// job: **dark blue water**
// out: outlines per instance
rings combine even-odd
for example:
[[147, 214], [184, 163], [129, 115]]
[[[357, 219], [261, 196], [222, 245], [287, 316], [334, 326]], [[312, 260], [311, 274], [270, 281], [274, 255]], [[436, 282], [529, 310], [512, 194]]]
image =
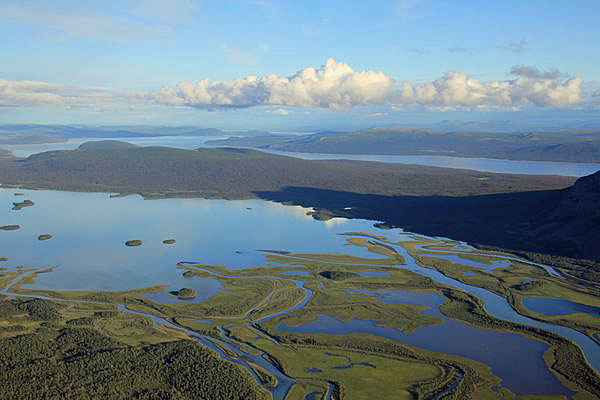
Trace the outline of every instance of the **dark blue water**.
[[600, 307], [595, 307], [560, 299], [546, 298], [524, 298], [523, 302], [526, 308], [539, 313], [549, 316], [558, 316], [579, 313], [586, 313], [600, 318]]
[[438, 306], [444, 302], [443, 297], [434, 293], [421, 293], [405, 291], [356, 291], [362, 294], [377, 296], [383, 302], [394, 304], [412, 304], [431, 307], [423, 313], [442, 319], [443, 324], [418, 328], [415, 332], [407, 334], [397, 329], [382, 327], [380, 322], [374, 321], [354, 319], [349, 322], [342, 322], [330, 316], [319, 316], [316, 321], [291, 328], [282, 323], [277, 328], [282, 332], [304, 333], [347, 334], [373, 334], [428, 350], [461, 356], [479, 361], [491, 367], [493, 372], [502, 379], [502, 385], [517, 394], [556, 395], [572, 393], [562, 386], [556, 377], [550, 372], [543, 359], [543, 354], [548, 348], [547, 344], [523, 337], [517, 334], [506, 333], [476, 328], [469, 325], [446, 317], [440, 313]]

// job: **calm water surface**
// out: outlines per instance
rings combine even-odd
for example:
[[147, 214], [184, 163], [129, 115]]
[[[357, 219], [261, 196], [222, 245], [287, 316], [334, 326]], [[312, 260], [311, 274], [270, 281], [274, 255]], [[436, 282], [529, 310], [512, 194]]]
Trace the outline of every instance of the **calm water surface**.
[[595, 307], [560, 299], [546, 298], [524, 298], [523, 302], [525, 307], [533, 311], [538, 312], [547, 316], [557, 316], [578, 313], [586, 313], [594, 316], [600, 318], [600, 307]]
[[405, 333], [397, 329], [381, 327], [379, 322], [355, 319], [349, 322], [342, 322], [330, 316], [319, 316], [316, 321], [291, 328], [281, 323], [277, 329], [283, 332], [305, 333], [350, 334], [356, 333], [373, 334], [428, 350], [461, 356], [480, 361], [491, 367], [494, 373], [502, 378], [502, 385], [517, 394], [570, 394], [571, 392], [564, 388], [544, 363], [543, 354], [548, 348], [548, 344], [525, 338], [519, 335], [475, 328], [469, 325], [446, 317], [438, 309], [439, 305], [444, 303], [444, 298], [438, 294], [403, 291], [366, 291], [355, 292], [374, 296], [383, 302], [393, 304], [413, 304], [430, 308], [422, 313], [442, 319], [443, 324], [418, 328], [414, 333]]
[[[346, 246], [346, 237], [336, 234], [348, 231], [366, 231], [372, 229], [372, 221], [339, 219], [329, 224], [320, 222], [306, 215], [308, 209], [259, 200], [230, 201], [224, 200], [181, 199], [145, 200], [138, 196], [108, 198], [108, 194], [28, 190], [25, 197], [14, 197], [15, 190], [0, 189], [0, 225], [20, 225], [21, 229], [14, 231], [0, 231], [0, 257], [9, 257], [8, 265], [17, 266], [56, 267], [52, 273], [41, 274], [32, 288], [41, 288], [69, 290], [125, 290], [162, 284], [176, 288], [200, 285], [196, 279], [187, 280], [181, 276], [183, 270], [175, 268], [178, 261], [188, 261], [237, 269], [268, 265], [259, 249], [271, 248], [302, 253], [339, 253], [378, 258], [366, 250], [356, 246]], [[11, 210], [12, 202], [30, 199], [36, 204], [18, 211]], [[138, 247], [125, 247], [124, 242], [131, 239], [143, 240], [143, 245]], [[198, 289], [213, 291], [215, 286], [213, 280], [206, 280]], [[53, 234], [53, 239], [39, 242], [36, 237], [46, 233]], [[161, 240], [175, 238], [176, 245], [164, 245]]]

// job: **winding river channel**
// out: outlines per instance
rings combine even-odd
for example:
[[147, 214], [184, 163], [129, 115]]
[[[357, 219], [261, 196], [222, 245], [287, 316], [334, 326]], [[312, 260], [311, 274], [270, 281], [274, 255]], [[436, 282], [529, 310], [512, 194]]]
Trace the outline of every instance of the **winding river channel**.
[[[592, 367], [600, 372], [600, 347], [596, 341], [574, 329], [535, 320], [517, 313], [505, 299], [489, 291], [454, 280], [437, 271], [419, 265], [398, 242], [414, 240], [413, 235], [399, 230], [382, 231], [373, 227], [373, 221], [337, 219], [329, 223], [317, 221], [305, 214], [311, 210], [259, 200], [232, 201], [195, 199], [176, 199], [145, 201], [137, 196], [109, 199], [107, 194], [42, 191], [25, 191], [25, 198], [33, 200], [35, 205], [19, 211], [12, 210], [9, 206], [14, 199], [14, 190], [0, 189], [0, 225], [16, 224], [22, 226], [18, 231], [0, 231], [1, 257], [8, 258], [9, 271], [18, 266], [37, 268], [55, 267], [52, 272], [40, 274], [35, 283], [26, 288], [56, 290], [97, 290], [118, 291], [158, 285], [173, 287], [191, 286], [203, 295], [196, 301], [205, 301], [221, 289], [221, 279], [277, 279], [290, 282], [305, 293], [303, 298], [293, 306], [256, 319], [251, 318], [255, 310], [248, 310], [246, 326], [270, 340], [277, 340], [256, 329], [256, 325], [302, 309], [313, 298], [313, 291], [305, 286], [315, 278], [293, 271], [287, 275], [247, 276], [234, 274], [236, 270], [264, 265], [275, 267], [279, 265], [265, 261], [265, 252], [257, 249], [274, 249], [302, 254], [346, 254], [362, 257], [377, 258], [365, 248], [347, 245], [345, 232], [363, 232], [386, 236], [390, 241], [381, 244], [393, 247], [407, 262], [395, 266], [430, 278], [438, 283], [462, 290], [482, 300], [486, 310], [492, 317], [557, 334], [577, 344]], [[181, 331], [213, 350], [221, 357], [243, 366], [261, 383], [249, 363], [258, 365], [277, 378], [276, 387], [263, 386], [272, 393], [275, 400], [283, 400], [295, 381], [262, 355], [229, 337], [226, 327], [222, 327], [220, 337], [202, 335], [160, 317], [131, 310], [121, 304], [120, 311], [146, 316], [158, 324]], [[212, 278], [183, 278], [174, 265], [187, 263], [179, 260], [194, 260], [190, 264], [219, 265], [226, 266], [232, 274], [223, 275], [204, 269]], [[531, 387], [521, 390], [518, 383], [510, 383], [512, 378], [491, 364], [492, 370], [516, 392], [541, 391]], [[546, 345], [541, 342], [522, 338], [521, 345], [527, 347], [540, 360]], [[320, 333], [339, 333], [339, 325], [329, 319]], [[122, 244], [129, 239], [140, 239], [144, 244], [137, 248], [128, 248]], [[460, 242], [452, 253], [468, 253], [475, 250]], [[370, 329], [376, 334], [378, 324], [367, 321], [367, 325], [361, 325], [361, 333]], [[528, 380], [527, 365], [515, 365], [515, 370]], [[438, 301], [430, 300], [431, 315], [439, 316]], [[555, 381], [552, 394], [570, 394]], [[444, 258], [447, 251], [424, 248], [428, 253]], [[419, 334], [420, 327], [415, 333], [397, 336], [395, 340], [411, 342], [410, 335]], [[177, 238], [177, 245], [171, 246], [162, 245], [162, 239]], [[39, 242], [37, 236], [45, 233], [53, 234], [53, 239]], [[548, 266], [536, 264], [555, 276], [559, 272]], [[330, 400], [334, 388], [330, 385], [325, 397]], [[545, 368], [547, 382], [554, 378]], [[481, 269], [489, 269], [496, 266], [480, 264]], [[433, 351], [452, 352], [437, 346]], [[513, 257], [504, 257], [505, 261], [518, 259]], [[445, 320], [448, 326], [456, 322]], [[13, 295], [5, 289], [2, 294]], [[472, 260], [469, 266], [478, 267]]]

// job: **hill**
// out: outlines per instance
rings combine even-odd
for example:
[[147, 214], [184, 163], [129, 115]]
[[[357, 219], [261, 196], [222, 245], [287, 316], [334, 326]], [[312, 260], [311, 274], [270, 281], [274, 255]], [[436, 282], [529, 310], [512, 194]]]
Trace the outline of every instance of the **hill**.
[[600, 162], [600, 130], [587, 130], [548, 132], [502, 133], [462, 131], [447, 132], [431, 130], [399, 128], [374, 128], [352, 132], [323, 132], [302, 136], [269, 136], [246, 138], [233, 138], [211, 141], [207, 144], [219, 145], [251, 147], [285, 151], [315, 153], [399, 155], [440, 155], [466, 157], [478, 157], [520, 160], [587, 162]]
[[235, 198], [254, 197], [256, 192], [280, 190], [290, 186], [336, 190], [367, 194], [398, 195], [440, 195], [461, 196], [482, 193], [499, 193], [520, 190], [540, 190], [566, 187], [573, 182], [573, 178], [542, 176], [522, 176], [506, 174], [492, 174], [473, 171], [395, 164], [352, 161], [312, 161], [265, 153], [254, 150], [226, 148], [187, 150], [164, 147], [138, 147], [112, 142], [85, 143], [77, 150], [38, 153], [23, 160], [5, 159], [0, 166], [0, 182], [7, 184], [23, 184], [34, 187], [73, 190], [123, 192], [129, 193], [142, 192], [150, 196], [193, 196]]

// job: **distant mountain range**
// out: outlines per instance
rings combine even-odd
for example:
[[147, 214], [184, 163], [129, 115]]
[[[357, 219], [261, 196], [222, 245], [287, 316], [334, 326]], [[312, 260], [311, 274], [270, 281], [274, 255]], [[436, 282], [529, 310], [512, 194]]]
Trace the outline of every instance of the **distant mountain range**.
[[92, 138], [113, 138], [136, 137], [177, 136], [246, 136], [265, 135], [269, 132], [252, 130], [229, 132], [212, 128], [203, 128], [184, 126], [177, 127], [135, 126], [94, 126], [72, 125], [47, 125], [25, 124], [14, 124], [10, 125], [0, 125], [0, 145], [5, 144], [11, 145], [18, 144], [59, 143], [69, 139]]
[[235, 146], [295, 152], [349, 154], [410, 155], [439, 155], [463, 157], [476, 157], [519, 160], [581, 162], [600, 162], [600, 130], [581, 130], [549, 132], [496, 133], [467, 131], [444, 131], [392, 127], [388, 128], [378, 128], [349, 132], [320, 132], [309, 135], [298, 136], [288, 135], [274, 135], [236, 138], [208, 141], [207, 145], [224, 146]]

